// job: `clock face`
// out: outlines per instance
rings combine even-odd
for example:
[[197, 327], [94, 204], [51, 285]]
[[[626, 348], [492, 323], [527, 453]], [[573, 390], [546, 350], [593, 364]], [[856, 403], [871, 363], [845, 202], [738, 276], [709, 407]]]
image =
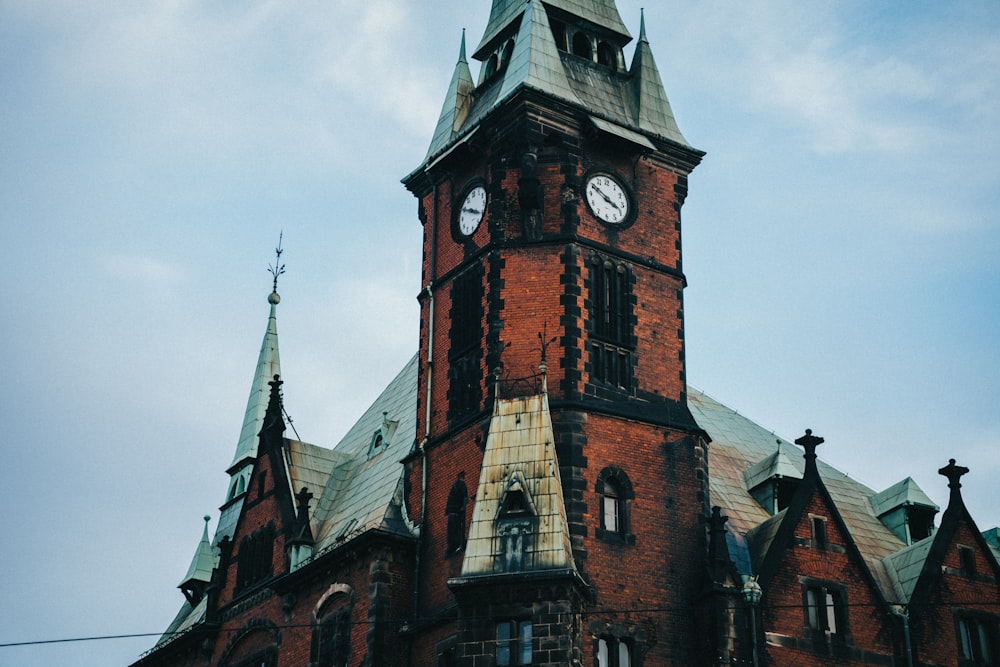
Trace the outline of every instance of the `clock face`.
[[478, 185], [470, 190], [463, 199], [457, 220], [458, 224], [458, 231], [465, 236], [471, 236], [477, 229], [484, 217], [486, 208], [487, 193], [484, 186]]
[[628, 221], [630, 210], [630, 198], [623, 185], [613, 176], [603, 173], [599, 173], [590, 177], [586, 183], [586, 201], [592, 213], [600, 220], [610, 225], [623, 225]]

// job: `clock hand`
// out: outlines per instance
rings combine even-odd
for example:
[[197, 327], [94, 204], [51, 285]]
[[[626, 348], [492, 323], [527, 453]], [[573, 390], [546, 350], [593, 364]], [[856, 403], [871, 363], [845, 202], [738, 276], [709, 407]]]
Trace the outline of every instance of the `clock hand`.
[[467, 213], [471, 213], [477, 215], [481, 215], [482, 211], [466, 207], [462, 209], [462, 212]]
[[620, 207], [602, 190], [595, 185], [594, 190], [598, 192], [605, 201], [616, 209], [620, 211]]

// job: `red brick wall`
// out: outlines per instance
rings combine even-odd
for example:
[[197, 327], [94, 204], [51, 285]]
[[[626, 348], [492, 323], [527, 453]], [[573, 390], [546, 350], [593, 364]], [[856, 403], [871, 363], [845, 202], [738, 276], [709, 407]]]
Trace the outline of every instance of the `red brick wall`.
[[[880, 595], [865, 574], [865, 566], [846, 552], [847, 540], [833, 519], [833, 514], [819, 493], [814, 493], [794, 530], [795, 545], [783, 552], [780, 566], [773, 578], [764, 585], [764, 594], [761, 605], [765, 631], [805, 640], [808, 636], [803, 598], [803, 577], [846, 586], [847, 624], [851, 639], [850, 646], [855, 649], [892, 656], [894, 650], [892, 619], [880, 601]], [[812, 656], [807, 662], [794, 662], [797, 652], [789, 648], [770, 645], [765, 649], [777, 664], [824, 664], [812, 651], [806, 654]], [[811, 515], [826, 518], [828, 549], [817, 548], [812, 541]], [[841, 659], [837, 664], [850, 664]]]

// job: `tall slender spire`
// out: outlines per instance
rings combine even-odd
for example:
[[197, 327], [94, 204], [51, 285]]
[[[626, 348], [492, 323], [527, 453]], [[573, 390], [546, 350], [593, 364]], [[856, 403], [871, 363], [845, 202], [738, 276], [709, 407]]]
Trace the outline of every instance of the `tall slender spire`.
[[641, 16], [640, 36], [635, 51], [630, 69], [633, 89], [634, 111], [633, 121], [640, 130], [661, 136], [684, 146], [690, 146], [680, 131], [675, 119], [646, 34], [644, 15], [644, 10]]
[[213, 543], [217, 544], [223, 537], [232, 535], [242, 507], [242, 496], [246, 489], [258, 448], [258, 436], [263, 425], [271, 390], [269, 383], [276, 375], [281, 375], [276, 318], [276, 309], [280, 299], [277, 289], [278, 278], [284, 273], [284, 266], [281, 262], [281, 236], [276, 251], [276, 262], [267, 268], [272, 276], [272, 290], [267, 299], [270, 306], [269, 316], [248, 398], [242, 427], [234, 456], [229, 468], [230, 482]]
[[234, 457], [230, 467], [235, 466], [256, 456], [258, 434], [261, 428], [268, 403], [270, 391], [269, 383], [275, 375], [281, 375], [276, 319], [276, 308], [280, 301], [280, 297], [277, 291], [277, 279], [284, 271], [284, 265], [279, 263], [282, 251], [279, 238], [279, 245], [276, 249], [277, 260], [274, 266], [269, 268], [273, 278], [273, 290], [268, 297], [270, 308], [268, 323], [262, 343], [247, 404], [242, 428]]
[[471, 93], [475, 87], [466, 55], [466, 45], [465, 32], [463, 28], [459, 57], [453, 75], [427, 155], [431, 156], [446, 145], [461, 127], [468, 113], [471, 103]]

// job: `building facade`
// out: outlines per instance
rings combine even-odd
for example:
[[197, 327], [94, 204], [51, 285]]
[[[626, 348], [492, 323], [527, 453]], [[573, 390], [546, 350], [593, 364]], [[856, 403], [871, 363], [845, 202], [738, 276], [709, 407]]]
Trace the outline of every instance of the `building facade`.
[[136, 665], [300, 666], [711, 665], [987, 665], [1000, 663], [1000, 544], [996, 529], [981, 534], [961, 500], [962, 467], [952, 461], [941, 470], [952, 486], [947, 508], [935, 526], [938, 507], [908, 478], [878, 493], [818, 460], [820, 438], [808, 432], [790, 444], [686, 385], [681, 213], [690, 175], [705, 155], [687, 143], [677, 126], [642, 23], [631, 63], [623, 51], [632, 38], [612, 0], [493, 0], [490, 20], [471, 57], [482, 64], [474, 80], [464, 40], [428, 153], [402, 183], [415, 195], [424, 235], [418, 352], [339, 444], [329, 449], [285, 437], [277, 343], [276, 291], [216, 537], [206, 531], [180, 587], [185, 603], [161, 640]]

